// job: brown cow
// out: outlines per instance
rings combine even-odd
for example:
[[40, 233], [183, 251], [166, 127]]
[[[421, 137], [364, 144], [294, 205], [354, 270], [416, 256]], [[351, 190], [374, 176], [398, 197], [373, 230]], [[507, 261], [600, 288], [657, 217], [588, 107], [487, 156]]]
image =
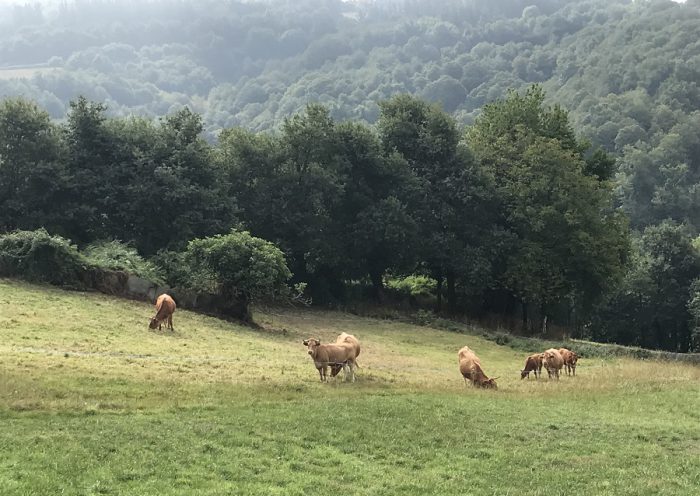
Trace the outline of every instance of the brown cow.
[[464, 379], [466, 385], [468, 379], [475, 386], [485, 388], [491, 388], [496, 389], [497, 385], [495, 381], [496, 378], [488, 378], [484, 373], [482, 369], [480, 360], [472, 350], [467, 345], [458, 351], [459, 369]]
[[543, 365], [547, 370], [549, 379], [554, 375], [559, 380], [560, 369], [564, 366], [564, 361], [560, 353], [557, 349], [551, 348], [543, 352]]
[[526, 358], [525, 366], [523, 370], [521, 370], [521, 380], [528, 376], [529, 380], [529, 373], [533, 371], [537, 380], [541, 376], [541, 372], [543, 365], [543, 357], [541, 353], [531, 355]]
[[578, 358], [578, 355], [574, 352], [565, 348], [560, 348], [559, 351], [564, 361], [564, 366], [568, 375], [575, 375], [575, 371]]
[[[336, 338], [335, 344], [344, 345], [350, 345], [354, 347], [355, 351], [354, 362], [353, 362], [355, 367], [358, 367], [357, 358], [359, 356], [361, 348], [359, 340], [353, 335], [343, 332]], [[331, 376], [334, 377], [338, 374], [343, 367], [337, 364], [333, 364], [331, 367]]]
[[339, 344], [321, 344], [320, 340], [314, 338], [310, 338], [303, 341], [303, 343], [307, 348], [308, 354], [313, 358], [315, 366], [319, 372], [321, 381], [327, 381], [327, 369], [329, 366], [338, 365], [345, 370], [346, 378], [348, 375], [347, 368], [350, 368], [350, 376], [353, 383], [355, 381], [354, 368], [355, 348], [347, 343]]
[[157, 299], [155, 306], [157, 314], [151, 319], [149, 326], [150, 329], [155, 329], [157, 326], [159, 330], [161, 330], [163, 322], [166, 322], [166, 331], [168, 327], [174, 332], [172, 320], [172, 315], [176, 308], [176, 304], [172, 297], [167, 294], [161, 294]]

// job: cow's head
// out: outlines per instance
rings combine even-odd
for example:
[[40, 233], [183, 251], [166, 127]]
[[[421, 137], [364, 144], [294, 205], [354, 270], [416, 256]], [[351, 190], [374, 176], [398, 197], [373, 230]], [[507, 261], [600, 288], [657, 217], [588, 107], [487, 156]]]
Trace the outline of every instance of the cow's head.
[[497, 385], [495, 381], [498, 377], [494, 378], [486, 379], [485, 380], [481, 382], [480, 386], [483, 388], [497, 389]]
[[529, 371], [523, 370], [521, 370], [521, 380], [528, 376], [529, 376]]
[[159, 322], [157, 318], [153, 317], [150, 321], [149, 326], [150, 329], [154, 329], [159, 326]]
[[310, 338], [305, 340], [304, 339], [303, 344], [307, 347], [307, 351], [309, 355], [314, 355], [314, 353], [317, 347], [321, 344], [320, 340], [319, 340], [315, 338]]

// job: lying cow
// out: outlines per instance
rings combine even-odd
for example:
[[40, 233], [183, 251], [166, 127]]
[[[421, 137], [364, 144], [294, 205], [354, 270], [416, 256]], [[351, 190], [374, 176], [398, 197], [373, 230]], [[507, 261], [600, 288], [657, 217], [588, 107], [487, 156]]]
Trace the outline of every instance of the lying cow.
[[564, 361], [564, 366], [568, 375], [575, 375], [575, 371], [578, 358], [578, 355], [574, 352], [565, 348], [561, 348], [557, 351], [559, 351]]
[[548, 377], [551, 378], [553, 374], [558, 380], [559, 378], [560, 371], [564, 364], [564, 361], [558, 349], [550, 348], [543, 353], [543, 365], [546, 369], [548, 373]]
[[485, 388], [491, 388], [496, 389], [497, 385], [495, 381], [496, 378], [488, 378], [483, 372], [480, 360], [472, 350], [467, 345], [458, 351], [459, 369], [464, 379], [466, 386], [468, 379], [475, 386]]
[[523, 370], [521, 370], [521, 380], [528, 376], [529, 380], [529, 373], [533, 371], [536, 379], [537, 379], [541, 376], [541, 372], [543, 365], [543, 357], [541, 353], [537, 353], [529, 356], [526, 359], [525, 366]]
[[[353, 346], [355, 350], [354, 361], [354, 366], [358, 368], [357, 357], [359, 356], [361, 348], [359, 340], [353, 335], [343, 332], [336, 338], [335, 344], [344, 345], [349, 345]], [[331, 376], [334, 377], [338, 374], [343, 367], [341, 365], [335, 364], [331, 366]]]
[[149, 324], [149, 329], [155, 329], [157, 326], [160, 331], [162, 328], [162, 323], [166, 321], [166, 329], [169, 327], [171, 331], [174, 331], [172, 319], [172, 316], [176, 308], [176, 304], [172, 297], [167, 294], [161, 294], [157, 299], [155, 306], [156, 308], [156, 315], [151, 320]]
[[341, 367], [345, 372], [345, 376], [348, 377], [348, 367], [349, 369], [352, 382], [355, 381], [354, 369], [355, 363], [355, 347], [347, 343], [335, 344], [321, 344], [320, 340], [314, 338], [310, 338], [302, 342], [307, 348], [308, 354], [313, 358], [315, 366], [319, 372], [321, 382], [328, 381], [327, 372], [328, 367], [336, 365]]

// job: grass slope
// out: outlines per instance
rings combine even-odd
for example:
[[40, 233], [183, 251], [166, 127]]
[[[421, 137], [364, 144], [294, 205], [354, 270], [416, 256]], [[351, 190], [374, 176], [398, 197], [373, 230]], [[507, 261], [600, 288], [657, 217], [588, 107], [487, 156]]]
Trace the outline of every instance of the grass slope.
[[[700, 483], [700, 368], [690, 365], [626, 359], [585, 359], [579, 363], [579, 376], [555, 381], [519, 380], [524, 354], [478, 337], [331, 312], [283, 310], [255, 315], [264, 328], [254, 330], [184, 311], [175, 312], [175, 334], [156, 333], [146, 330], [153, 306], [94, 294], [69, 292], [0, 279], [0, 495], [107, 494], [122, 495], [199, 494], [322, 495], [338, 493], [358, 495], [609, 494], [698, 494]], [[321, 384], [300, 340], [312, 335], [331, 341], [341, 331], [353, 332], [363, 343], [357, 383]], [[478, 352], [488, 375], [500, 376], [497, 392], [465, 388], [457, 369], [456, 352], [465, 343]]]

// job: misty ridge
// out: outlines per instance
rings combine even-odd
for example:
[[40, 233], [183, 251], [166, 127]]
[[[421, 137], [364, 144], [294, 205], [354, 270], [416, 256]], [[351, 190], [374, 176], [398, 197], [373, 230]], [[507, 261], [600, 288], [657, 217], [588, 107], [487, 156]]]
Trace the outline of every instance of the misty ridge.
[[[568, 109], [574, 128], [593, 144], [619, 157], [620, 173], [629, 177], [620, 183], [625, 200], [639, 204], [630, 209], [634, 225], [642, 226], [668, 216], [667, 202], [675, 203], [678, 191], [633, 191], [639, 154], [652, 163], [657, 155], [672, 163], [652, 167], [672, 171], [675, 179], [656, 186], [687, 191], [698, 182], [696, 130], [700, 100], [700, 3], [696, 0], [681, 4], [667, 0], [637, 2], [627, 1], [511, 0], [492, 2], [478, 0], [345, 2], [336, 0], [243, 2], [235, 1], [94, 1], [2, 4], [0, 19], [0, 97], [21, 96], [36, 102], [54, 118], [65, 118], [69, 102], [80, 96], [105, 104], [111, 117], [135, 115], [158, 118], [186, 107], [202, 116], [206, 135], [214, 139], [221, 129], [237, 127], [258, 131], [279, 129], [285, 118], [300, 112], [311, 102], [325, 105], [334, 119], [376, 123], [380, 102], [403, 92], [439, 105], [461, 124], [470, 125], [485, 104], [505, 96], [509, 89], [521, 90], [534, 83], [542, 84], [549, 101]], [[696, 206], [679, 218], [698, 226]]]

